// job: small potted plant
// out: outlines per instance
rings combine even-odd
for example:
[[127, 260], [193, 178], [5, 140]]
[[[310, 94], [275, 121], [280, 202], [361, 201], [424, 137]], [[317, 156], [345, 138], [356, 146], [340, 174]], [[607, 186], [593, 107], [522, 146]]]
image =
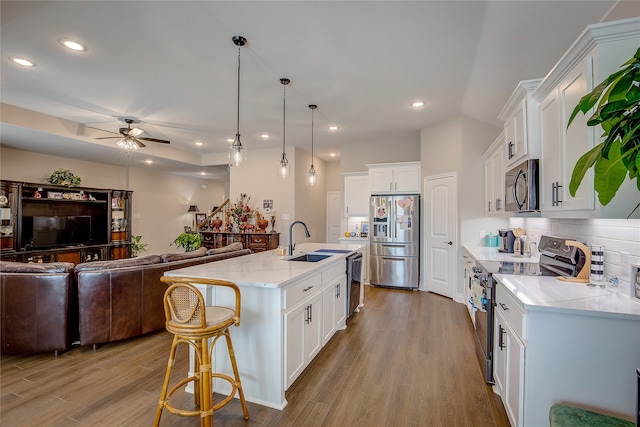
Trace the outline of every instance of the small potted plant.
[[147, 243], [143, 243], [141, 242], [142, 236], [140, 235], [133, 235], [131, 241], [131, 249], [132, 257], [136, 257], [147, 250], [148, 245]]
[[179, 248], [182, 247], [187, 252], [193, 251], [201, 247], [201, 239], [199, 233], [188, 233], [184, 232], [179, 235], [171, 244]]

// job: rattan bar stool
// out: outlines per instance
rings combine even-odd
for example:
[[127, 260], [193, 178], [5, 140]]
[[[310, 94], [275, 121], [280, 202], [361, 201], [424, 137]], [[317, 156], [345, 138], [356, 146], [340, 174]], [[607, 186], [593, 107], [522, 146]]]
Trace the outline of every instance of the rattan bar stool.
[[[231, 401], [237, 392], [240, 400], [245, 420], [248, 420], [249, 416], [237, 366], [229, 329], [232, 325], [239, 326], [241, 297], [239, 287], [234, 283], [221, 280], [162, 276], [161, 281], [169, 285], [164, 297], [164, 305], [167, 331], [174, 335], [164, 382], [155, 418], [154, 425], [158, 427], [163, 409], [182, 416], [200, 416], [202, 426], [213, 426], [213, 413]], [[188, 344], [194, 351], [194, 375], [182, 380], [169, 390], [169, 384], [178, 344]], [[227, 307], [213, 306], [206, 306], [202, 295], [193, 283], [231, 288], [235, 293], [235, 310]], [[223, 335], [226, 339], [229, 355], [235, 379], [225, 374], [212, 372], [212, 353], [217, 340]], [[169, 400], [174, 392], [189, 382], [194, 382], [194, 400], [197, 410], [178, 409], [170, 405]], [[231, 393], [218, 403], [213, 402], [213, 378], [218, 378], [228, 381], [232, 387]]]

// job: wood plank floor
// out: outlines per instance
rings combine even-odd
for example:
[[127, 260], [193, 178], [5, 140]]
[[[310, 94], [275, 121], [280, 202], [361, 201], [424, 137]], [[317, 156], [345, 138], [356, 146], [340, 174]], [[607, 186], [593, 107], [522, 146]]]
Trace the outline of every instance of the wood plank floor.
[[[249, 403], [250, 421], [244, 421], [237, 399], [216, 413], [214, 420], [216, 426], [488, 426], [509, 426], [501, 401], [484, 382], [481, 368], [475, 353], [475, 336], [465, 307], [446, 298], [428, 293], [365, 287], [365, 307], [353, 317], [347, 330], [338, 332], [287, 393], [288, 407], [280, 411]], [[0, 426], [147, 426], [152, 425], [172, 337], [162, 331], [147, 336], [106, 345], [95, 351], [90, 346], [75, 348], [56, 357], [49, 354], [16, 356], [2, 355], [0, 367]], [[176, 416], [165, 411], [160, 422], [164, 426], [199, 426], [199, 419]], [[185, 349], [179, 354], [175, 372], [186, 372], [188, 361]], [[192, 407], [191, 395], [181, 392], [171, 402]]]

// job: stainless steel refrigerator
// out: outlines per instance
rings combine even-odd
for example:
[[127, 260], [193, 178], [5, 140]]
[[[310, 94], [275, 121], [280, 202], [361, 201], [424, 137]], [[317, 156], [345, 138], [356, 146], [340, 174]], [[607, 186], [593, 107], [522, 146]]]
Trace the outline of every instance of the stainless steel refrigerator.
[[371, 195], [370, 206], [370, 264], [371, 274], [370, 281], [371, 285], [414, 289], [419, 287], [420, 259], [420, 197], [416, 194], [409, 194], [405, 195]]

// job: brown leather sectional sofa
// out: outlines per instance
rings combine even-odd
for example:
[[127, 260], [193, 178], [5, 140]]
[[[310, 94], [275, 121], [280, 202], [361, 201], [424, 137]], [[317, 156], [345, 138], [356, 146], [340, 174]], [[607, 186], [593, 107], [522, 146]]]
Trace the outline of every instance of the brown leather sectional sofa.
[[95, 345], [130, 338], [164, 328], [164, 318], [163, 297], [166, 286], [158, 280], [167, 271], [244, 255], [251, 253], [249, 249], [242, 249], [241, 243], [235, 243], [223, 248], [148, 256], [121, 260], [88, 262], [75, 265], [68, 263], [31, 264], [8, 262], [0, 262], [0, 326], [2, 352], [6, 354], [17, 354], [50, 351], [57, 352], [69, 349], [72, 344]]

